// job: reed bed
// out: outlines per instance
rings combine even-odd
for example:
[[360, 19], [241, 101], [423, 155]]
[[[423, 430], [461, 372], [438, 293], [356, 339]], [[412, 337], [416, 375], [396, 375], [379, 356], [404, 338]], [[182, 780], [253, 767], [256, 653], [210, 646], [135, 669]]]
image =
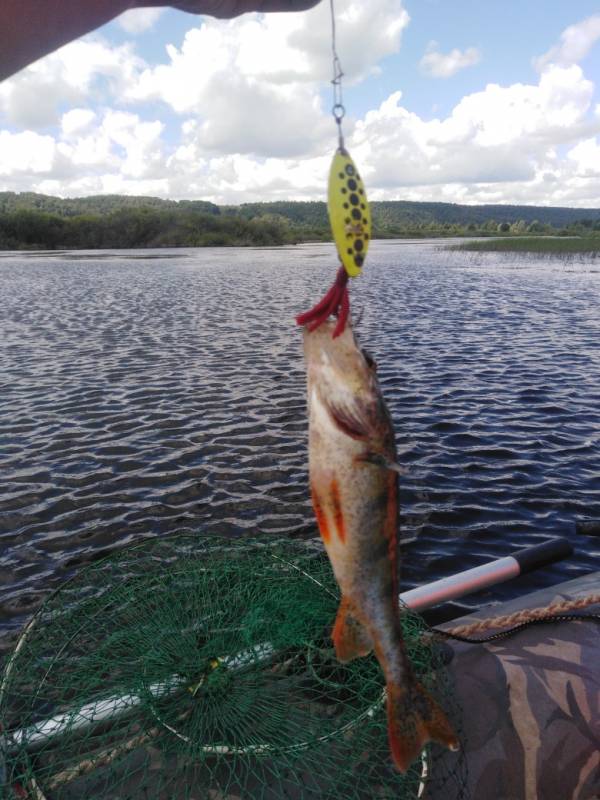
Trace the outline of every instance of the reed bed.
[[552, 256], [562, 256], [574, 254], [582, 254], [587, 256], [596, 257], [600, 256], [600, 236], [587, 238], [577, 237], [547, 237], [510, 237], [470, 241], [450, 246], [446, 249], [470, 252], [486, 252], [529, 253]]

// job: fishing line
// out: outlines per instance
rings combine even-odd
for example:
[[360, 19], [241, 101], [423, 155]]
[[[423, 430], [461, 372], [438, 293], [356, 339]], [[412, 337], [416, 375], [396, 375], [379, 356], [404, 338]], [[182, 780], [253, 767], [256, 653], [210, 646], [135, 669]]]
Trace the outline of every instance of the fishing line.
[[306, 327], [309, 332], [314, 331], [332, 316], [337, 317], [337, 323], [332, 330], [333, 339], [342, 334], [345, 329], [350, 313], [350, 302], [347, 281], [360, 275], [366, 257], [371, 235], [371, 217], [364, 184], [357, 168], [346, 148], [342, 128], [342, 122], [345, 116], [342, 81], [344, 74], [337, 50], [337, 31], [334, 0], [329, 0], [331, 21], [331, 40], [333, 103], [332, 112], [337, 128], [338, 145], [329, 171], [327, 208], [332, 233], [341, 265], [331, 286], [320, 301], [306, 312], [295, 317], [297, 324]]
[[333, 101], [332, 114], [338, 127], [338, 140], [340, 149], [344, 149], [344, 141], [342, 129], [342, 121], [345, 115], [345, 109], [343, 101], [343, 92], [342, 79], [344, 75], [339, 57], [337, 52], [336, 35], [336, 25], [334, 4], [334, 0], [330, 0], [331, 29], [333, 68], [333, 77], [332, 81], [333, 89]]

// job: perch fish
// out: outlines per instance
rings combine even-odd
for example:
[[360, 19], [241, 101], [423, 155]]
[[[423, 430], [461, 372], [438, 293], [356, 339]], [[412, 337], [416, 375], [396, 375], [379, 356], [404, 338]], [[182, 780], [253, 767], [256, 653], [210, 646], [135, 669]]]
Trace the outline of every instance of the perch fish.
[[392, 757], [397, 769], [405, 772], [427, 742], [433, 740], [453, 749], [458, 749], [458, 741], [443, 711], [416, 680], [403, 644], [398, 599], [396, 546], [398, 519], [398, 466], [392, 422], [380, 390], [374, 363], [357, 345], [350, 322], [340, 336], [331, 337], [336, 323], [326, 321], [313, 331], [304, 328], [304, 349], [307, 372], [309, 427], [309, 467], [312, 501], [320, 532], [341, 592], [341, 601], [332, 634], [337, 658], [343, 662], [374, 652], [385, 676], [387, 697], [388, 735]]

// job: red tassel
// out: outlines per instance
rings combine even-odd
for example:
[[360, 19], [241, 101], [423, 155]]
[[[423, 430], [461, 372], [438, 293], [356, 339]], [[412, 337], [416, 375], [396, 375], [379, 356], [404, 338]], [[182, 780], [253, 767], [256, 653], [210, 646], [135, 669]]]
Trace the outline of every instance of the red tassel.
[[334, 283], [322, 299], [312, 309], [297, 316], [296, 321], [298, 325], [306, 325], [309, 331], [313, 331], [329, 318], [333, 314], [338, 318], [333, 334], [333, 339], [343, 333], [348, 319], [350, 307], [348, 290], [347, 286], [348, 280], [347, 272], [342, 265], [338, 271]]

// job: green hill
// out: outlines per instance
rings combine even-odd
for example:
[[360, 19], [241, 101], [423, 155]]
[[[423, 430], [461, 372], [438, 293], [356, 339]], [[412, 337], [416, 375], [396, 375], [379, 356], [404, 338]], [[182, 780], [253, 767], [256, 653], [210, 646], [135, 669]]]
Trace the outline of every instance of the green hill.
[[83, 214], [106, 214], [124, 209], [137, 209], [141, 208], [161, 210], [183, 208], [196, 210], [204, 213], [219, 214], [219, 207], [207, 201], [175, 201], [152, 197], [140, 196], [108, 195], [99, 195], [76, 198], [62, 198], [29, 192], [20, 193], [8, 192], [0, 192], [0, 213], [7, 213], [21, 209], [40, 211], [67, 217]]
[[[293, 242], [331, 240], [325, 202], [301, 202], [283, 201], [220, 207], [208, 201], [172, 200], [139, 196], [104, 195], [66, 199], [34, 193], [0, 192], [0, 249], [103, 248], [228, 245], [275, 245]], [[600, 232], [600, 210], [532, 206], [488, 205], [473, 206], [430, 202], [386, 201], [372, 203], [373, 238], [420, 236], [544, 233]]]

